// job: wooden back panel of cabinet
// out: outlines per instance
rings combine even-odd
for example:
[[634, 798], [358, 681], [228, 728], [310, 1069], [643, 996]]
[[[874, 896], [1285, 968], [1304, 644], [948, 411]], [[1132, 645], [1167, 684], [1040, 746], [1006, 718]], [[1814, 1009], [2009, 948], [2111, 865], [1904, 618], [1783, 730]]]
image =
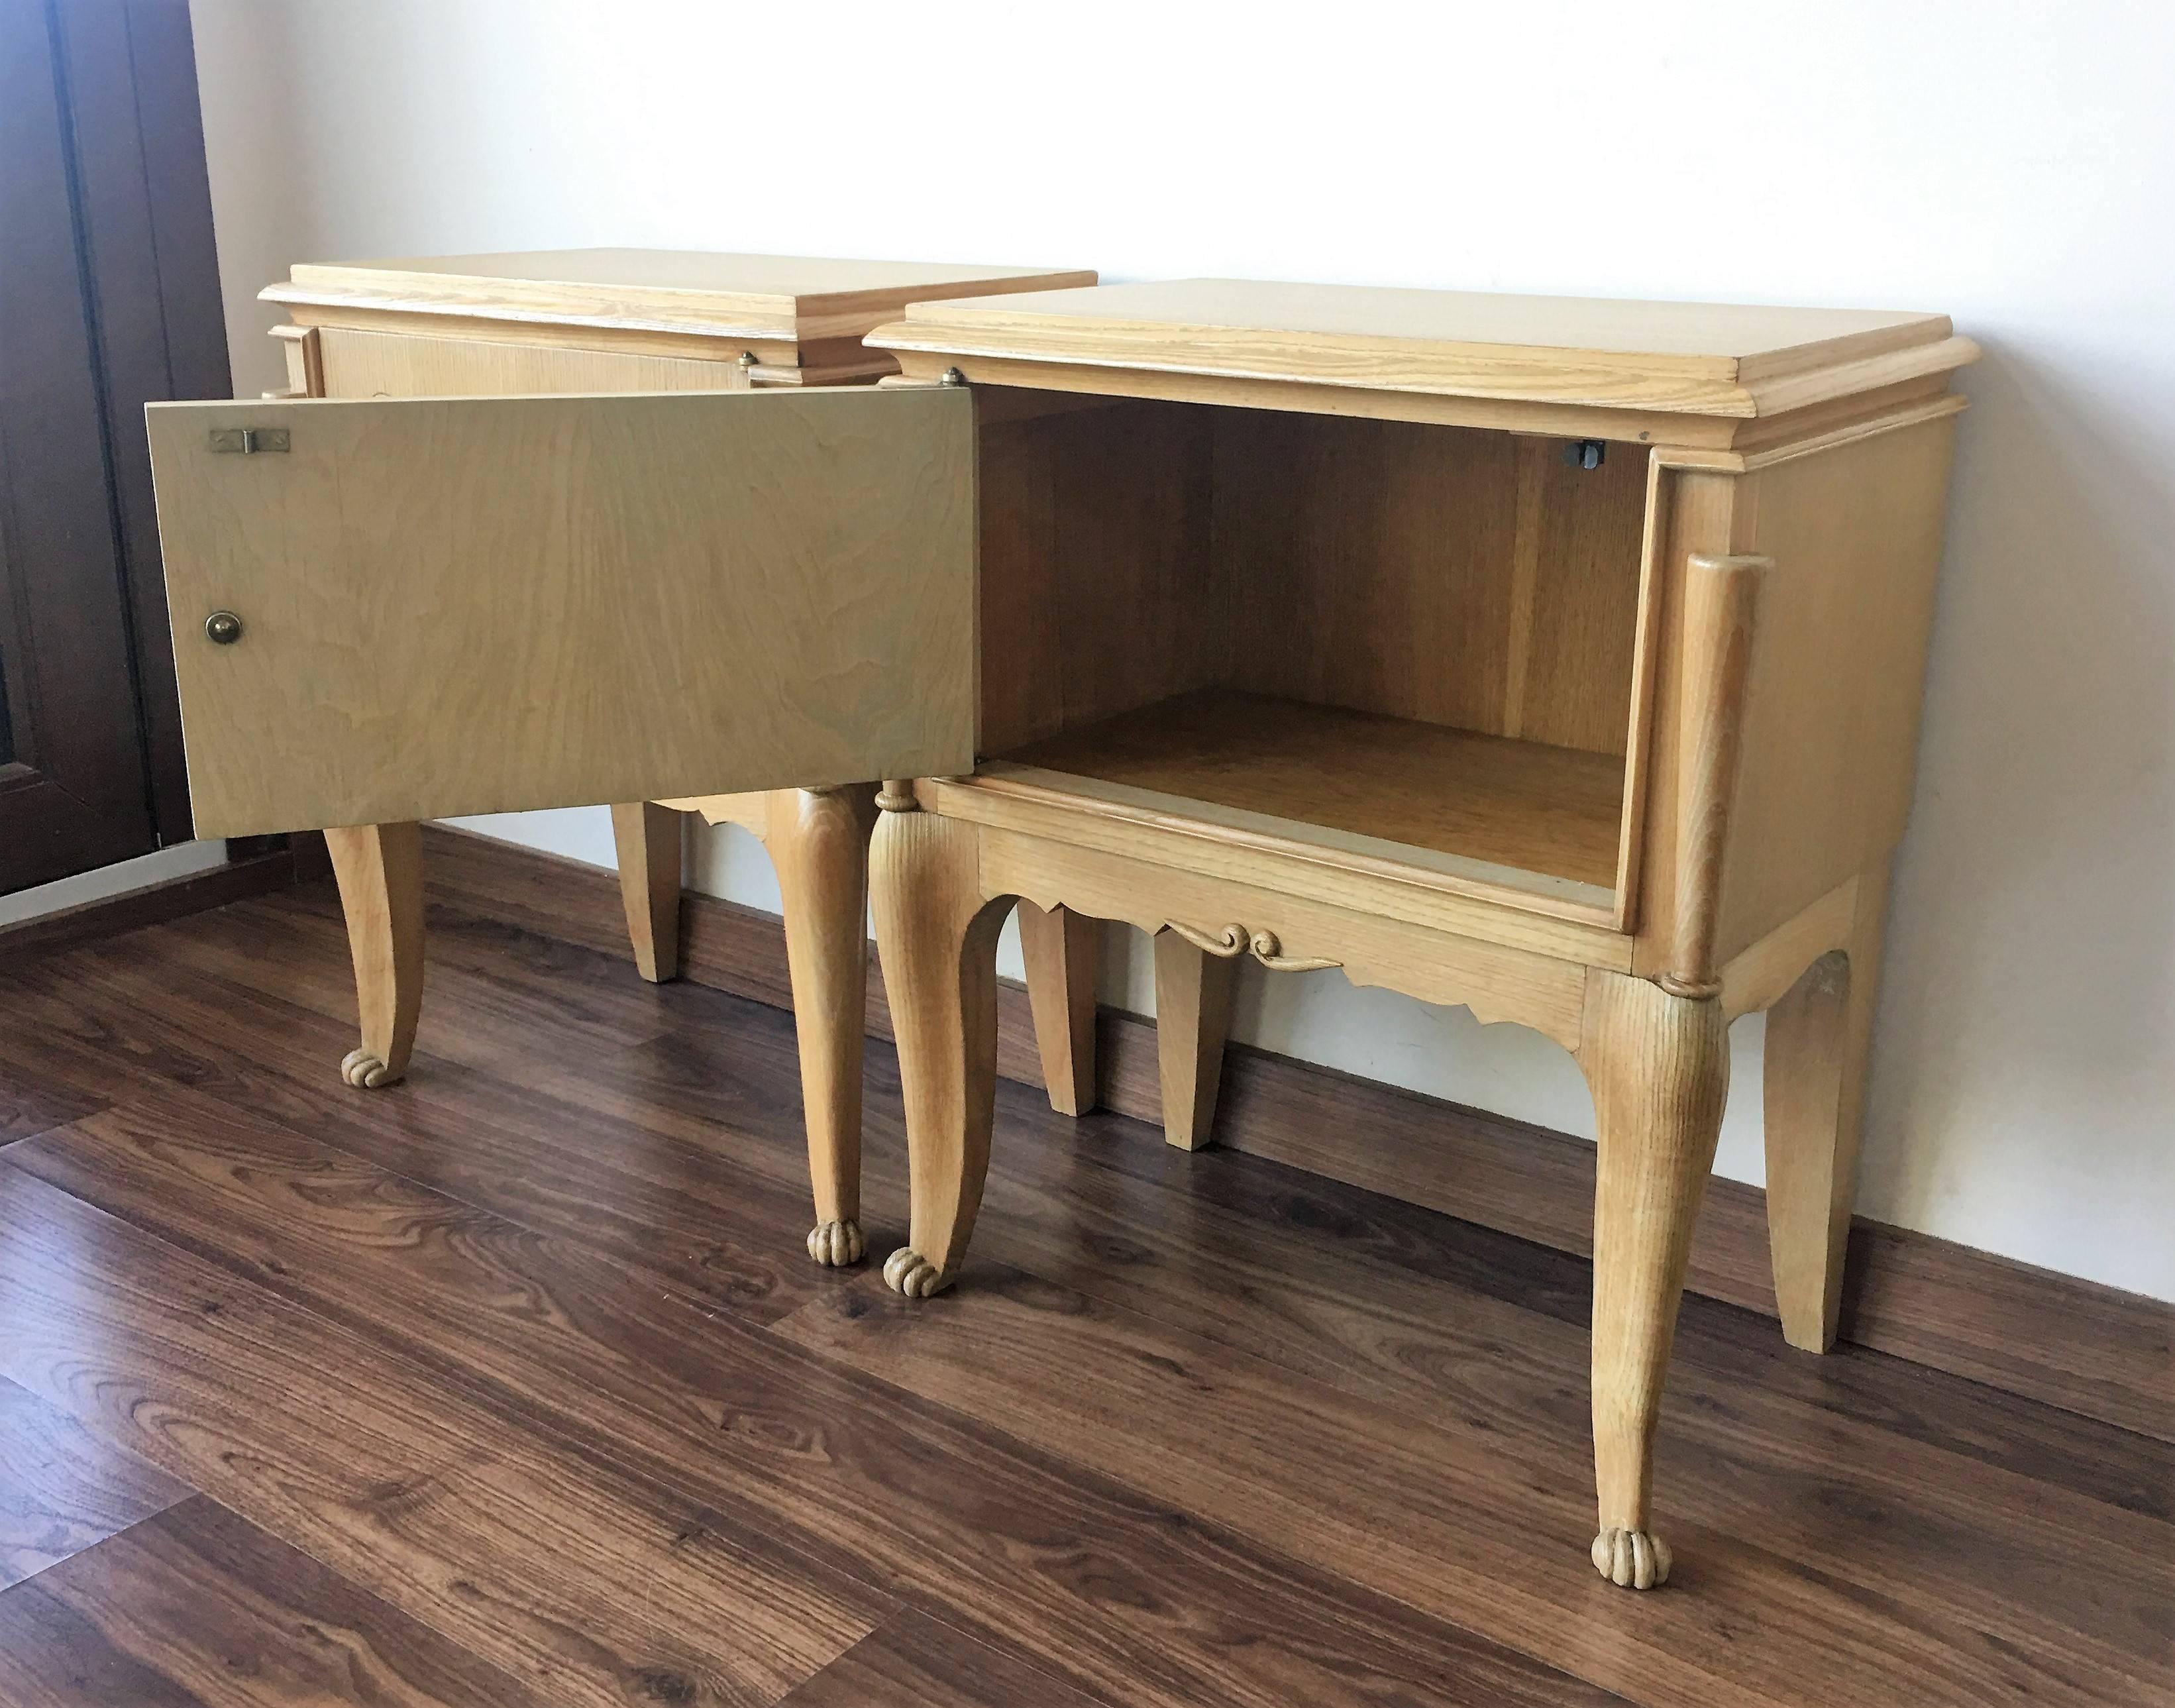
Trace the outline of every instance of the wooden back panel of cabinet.
[[983, 387], [984, 516], [986, 751], [1001, 753], [1180, 693], [1221, 687], [1620, 756], [1625, 752], [1647, 481], [1642, 453], [1623, 447], [1594, 469], [1568, 466], [1559, 440], [1408, 424], [1141, 401], [1021, 417], [1016, 399], [1036, 395]]
[[1394, 421], [1223, 409], [1215, 409], [1214, 555], [1227, 607], [1233, 687], [1620, 757], [1627, 740], [1646, 482], [1643, 456], [1621, 446], [1592, 469], [1567, 464], [1561, 440]]
[[1210, 572], [1210, 451], [1206, 411], [1186, 406], [1120, 403], [1085, 410], [1023, 411], [1003, 392], [977, 392], [980, 426], [982, 690], [982, 752], [997, 754], [1217, 681], [1228, 653], [1228, 636]]

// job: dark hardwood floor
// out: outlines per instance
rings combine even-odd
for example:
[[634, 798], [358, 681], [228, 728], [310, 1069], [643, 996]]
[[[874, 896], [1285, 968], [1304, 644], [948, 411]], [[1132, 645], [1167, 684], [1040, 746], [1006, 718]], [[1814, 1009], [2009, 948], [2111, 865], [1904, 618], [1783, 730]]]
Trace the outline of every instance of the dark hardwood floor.
[[[1687, 1300], [1661, 1447], [1661, 1518], [1680, 1564], [1665, 1591], [1635, 1597], [1591, 1573], [1583, 1261], [1259, 1158], [1167, 1150], [1155, 1131], [1113, 1115], [1068, 1122], [1009, 1083], [976, 1250], [955, 1293], [914, 1306], [801, 1255], [808, 1216], [790, 1017], [702, 986], [644, 986], [625, 958], [549, 935], [446, 871], [435, 875], [423, 1045], [405, 1086], [366, 1094], [338, 1081], [353, 1004], [335, 900], [316, 885], [47, 954], [0, 979], [0, 1705], [453, 1704], [1375, 1705], [2166, 1704], [2175, 1700], [2175, 1447], [1863, 1349], [1808, 1358], [1749, 1311]], [[894, 1060], [871, 1045], [867, 1224], [878, 1255], [903, 1234], [903, 1158]]]

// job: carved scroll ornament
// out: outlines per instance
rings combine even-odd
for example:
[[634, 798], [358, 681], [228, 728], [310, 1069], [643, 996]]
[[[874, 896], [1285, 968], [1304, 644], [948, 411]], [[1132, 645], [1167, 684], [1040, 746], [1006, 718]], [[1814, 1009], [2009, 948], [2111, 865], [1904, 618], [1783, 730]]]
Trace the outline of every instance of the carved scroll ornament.
[[1229, 924], [1218, 932], [1206, 932], [1174, 921], [1166, 921], [1164, 927], [1207, 954], [1227, 959], [1248, 952], [1261, 965], [1272, 971], [1296, 972], [1337, 968], [1343, 963], [1332, 959], [1284, 956], [1278, 936], [1267, 930], [1250, 931], [1243, 924]]

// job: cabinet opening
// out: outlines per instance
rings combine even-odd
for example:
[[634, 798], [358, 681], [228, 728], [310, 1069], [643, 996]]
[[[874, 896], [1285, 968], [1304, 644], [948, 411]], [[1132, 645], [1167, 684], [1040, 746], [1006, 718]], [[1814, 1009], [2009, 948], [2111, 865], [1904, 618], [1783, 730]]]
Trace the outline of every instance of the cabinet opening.
[[1093, 795], [1116, 809], [1191, 818], [1369, 863], [1386, 863], [1578, 917], [1613, 914], [1621, 848], [1647, 485], [1644, 447], [1614, 444], [1595, 468], [1566, 441], [1490, 431], [1146, 400], [1093, 399], [982, 388], [982, 750], [987, 774]]

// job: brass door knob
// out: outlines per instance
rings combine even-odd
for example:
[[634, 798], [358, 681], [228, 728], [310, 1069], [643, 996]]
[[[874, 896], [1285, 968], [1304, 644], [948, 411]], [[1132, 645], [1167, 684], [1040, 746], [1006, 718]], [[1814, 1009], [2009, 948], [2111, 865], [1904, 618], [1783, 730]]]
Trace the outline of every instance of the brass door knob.
[[231, 645], [239, 640], [243, 633], [243, 624], [238, 615], [222, 610], [211, 613], [205, 620], [204, 631], [208, 638], [216, 645]]

